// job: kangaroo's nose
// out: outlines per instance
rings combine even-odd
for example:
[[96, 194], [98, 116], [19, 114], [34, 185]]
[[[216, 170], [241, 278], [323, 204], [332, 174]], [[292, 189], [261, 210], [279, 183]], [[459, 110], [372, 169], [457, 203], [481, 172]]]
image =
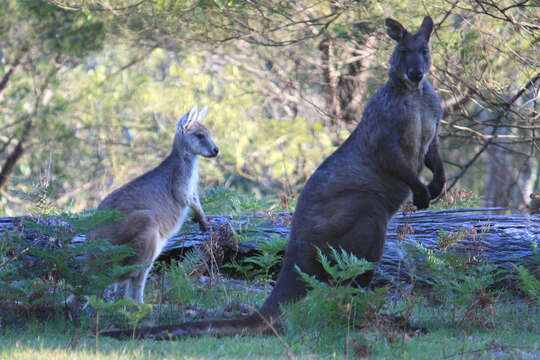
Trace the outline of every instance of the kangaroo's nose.
[[415, 70], [411, 70], [413, 71], [409, 71], [408, 74], [407, 73], [409, 79], [414, 82], [419, 82], [421, 81], [423, 77], [423, 73], [421, 71]]
[[213, 155], [214, 157], [218, 155], [219, 151], [220, 150], [216, 147], [214, 147], [213, 151]]

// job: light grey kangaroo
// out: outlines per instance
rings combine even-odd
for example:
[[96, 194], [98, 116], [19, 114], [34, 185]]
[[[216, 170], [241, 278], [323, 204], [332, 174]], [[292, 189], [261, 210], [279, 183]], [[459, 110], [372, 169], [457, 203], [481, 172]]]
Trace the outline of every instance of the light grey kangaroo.
[[[397, 44], [390, 61], [389, 79], [376, 93], [367, 105], [361, 122], [346, 141], [320, 165], [307, 182], [298, 200], [291, 226], [290, 239], [276, 284], [267, 300], [256, 313], [239, 319], [198, 321], [166, 326], [141, 328], [133, 335], [158, 339], [167, 339], [178, 336], [252, 334], [267, 332], [279, 324], [282, 315], [280, 305], [286, 302], [296, 301], [306, 294], [306, 285], [295, 270], [296, 265], [302, 271], [323, 281], [328, 278], [317, 258], [317, 248], [327, 252], [330, 247], [343, 249], [371, 262], [377, 262], [382, 254], [388, 221], [412, 192], [414, 204], [420, 209], [428, 208], [430, 200], [441, 194], [445, 181], [443, 165], [439, 151], [437, 131], [442, 112], [439, 99], [427, 78], [430, 62], [428, 43], [433, 29], [433, 20], [426, 16], [418, 32], [411, 34], [396, 20], [386, 19], [387, 33]], [[424, 164], [433, 172], [433, 179], [427, 187], [418, 178]], [[373, 273], [359, 275], [355, 282], [358, 286], [369, 286]], [[131, 336], [132, 332], [127, 330], [105, 332], [101, 334], [117, 337]]]
[[215, 157], [218, 153], [218, 149], [205, 126], [201, 123], [207, 112], [207, 107], [200, 111], [195, 106], [179, 119], [171, 152], [163, 162], [155, 168], [131, 181], [109, 194], [98, 206], [98, 210], [117, 210], [122, 214], [123, 219], [87, 235], [88, 242], [102, 237], [117, 245], [131, 245], [135, 253], [126, 260], [125, 265], [148, 265], [120, 277], [115, 285], [116, 295], [127, 297], [142, 303], [146, 279], [154, 261], [158, 257], [169, 238], [178, 232], [186, 218], [189, 208], [193, 210], [195, 219], [204, 231], [209, 229], [199, 198], [197, 187], [198, 179], [197, 157], [201, 155], [205, 157]]

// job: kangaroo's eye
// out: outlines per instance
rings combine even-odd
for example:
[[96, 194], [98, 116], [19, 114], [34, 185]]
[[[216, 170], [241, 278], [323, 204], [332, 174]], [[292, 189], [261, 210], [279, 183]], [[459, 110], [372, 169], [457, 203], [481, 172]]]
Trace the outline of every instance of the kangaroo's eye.
[[196, 137], [200, 140], [204, 139], [204, 135], [199, 133], [195, 135], [197, 136]]

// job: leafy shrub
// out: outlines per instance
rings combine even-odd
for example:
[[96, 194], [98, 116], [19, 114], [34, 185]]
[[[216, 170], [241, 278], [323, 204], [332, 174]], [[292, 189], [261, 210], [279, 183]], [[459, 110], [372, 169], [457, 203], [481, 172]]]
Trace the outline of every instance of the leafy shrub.
[[3, 290], [0, 294], [0, 303], [32, 306], [43, 305], [54, 308], [59, 307], [70, 294], [81, 296], [101, 294], [107, 286], [113, 282], [115, 277], [132, 270], [133, 266], [122, 266], [121, 261], [132, 254], [132, 249], [127, 246], [114, 246], [104, 239], [88, 242], [72, 242], [73, 237], [77, 234], [88, 232], [118, 219], [118, 214], [111, 212], [96, 212], [83, 215], [72, 215], [66, 214], [60, 217], [46, 217], [24, 223], [26, 229], [32, 231], [32, 239], [24, 239], [17, 233], [5, 233], [0, 239], [0, 286]]
[[273, 199], [269, 197], [266, 197], [258, 199], [254, 194], [250, 193], [249, 194], [222, 187], [216, 187], [205, 190], [202, 196], [203, 205], [207, 213], [212, 214], [242, 215], [247, 212], [269, 211], [274, 203]]
[[373, 264], [343, 250], [337, 250], [332, 248], [329, 257], [318, 249], [318, 258], [329, 277], [329, 282], [321, 282], [313, 276], [308, 275], [297, 269], [303, 280], [307, 283], [309, 290], [306, 297], [295, 303], [287, 305], [283, 308], [286, 314], [286, 331], [289, 336], [312, 340], [318, 346], [330, 341], [335, 341], [346, 336], [352, 327], [366, 322], [373, 318], [383, 306], [388, 287], [379, 288], [374, 290], [349, 286], [350, 282], [355, 278], [365, 272], [373, 269]]
[[260, 242], [258, 246], [257, 254], [243, 259], [240, 263], [233, 261], [230, 263], [223, 266], [226, 268], [232, 269], [243, 275], [245, 279], [263, 281], [267, 286], [271, 279], [271, 270], [281, 262], [282, 257], [281, 253], [283, 252], [288, 241], [286, 238], [282, 238], [278, 235], [274, 235], [268, 241]]
[[166, 301], [175, 304], [189, 304], [197, 300], [203, 290], [196, 284], [191, 275], [195, 271], [201, 260], [200, 252], [193, 250], [187, 252], [182, 261], [174, 261], [168, 264], [164, 264], [163, 267], [165, 282], [164, 297]]
[[[152, 305], [137, 302], [131, 299], [123, 299], [112, 302], [106, 302], [101, 298], [93, 295], [88, 298], [89, 303], [96, 311], [95, 326], [97, 335], [102, 328], [113, 324], [122, 327], [129, 326], [134, 331], [142, 319], [149, 315], [152, 311]], [[106, 323], [102, 324], [100, 320], [104, 315], [106, 318]]]
[[517, 274], [518, 277], [521, 282], [521, 288], [525, 294], [534, 300], [540, 303], [540, 282], [526, 267], [522, 266], [516, 266]]
[[431, 300], [437, 303], [448, 305], [452, 312], [452, 321], [458, 320], [457, 315], [461, 314], [460, 321], [470, 320], [476, 323], [484, 324], [483, 320], [480, 315], [480, 310], [492, 310], [493, 302], [503, 291], [495, 285], [506, 279], [507, 272], [494, 265], [479, 261], [467, 254], [460, 254], [450, 251], [452, 247], [448, 247], [447, 236], [443, 242], [446, 246], [433, 248], [427, 248], [421, 244], [417, 243], [409, 249], [412, 255], [423, 258], [422, 275], [415, 274], [416, 280], [431, 287], [430, 294]]
[[529, 260], [529, 266], [525, 266], [521, 265], [515, 267], [517, 271], [517, 276], [520, 281], [522, 291], [528, 296], [535, 301], [540, 302], [540, 251], [538, 247], [537, 243], [532, 243], [532, 255]]

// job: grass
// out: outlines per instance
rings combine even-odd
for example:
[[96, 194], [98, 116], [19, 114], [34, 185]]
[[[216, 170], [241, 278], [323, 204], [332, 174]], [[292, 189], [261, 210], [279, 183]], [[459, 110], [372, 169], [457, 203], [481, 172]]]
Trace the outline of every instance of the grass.
[[12, 333], [7, 342], [0, 336], [0, 345], [3, 349], [0, 355], [0, 359], [117, 359], [185, 359], [250, 358], [279, 357], [281, 353], [279, 340], [275, 338], [261, 339], [253, 339], [245, 338], [240, 341], [236, 338], [219, 339], [213, 338], [186, 339], [172, 342], [134, 341], [121, 342], [104, 338], [100, 338], [97, 344], [93, 337], [83, 337], [77, 345], [73, 347], [69, 345], [72, 334], [66, 334], [59, 332], [54, 333], [48, 332], [46, 336], [34, 337], [35, 331], [31, 331], [27, 333]]
[[[314, 340], [317, 335], [310, 339], [302, 339], [287, 333], [280, 336], [241, 336], [226, 338], [205, 337], [180, 339], [173, 341], [158, 342], [151, 340], [121, 341], [93, 335], [88, 326], [78, 330], [61, 316], [52, 317], [47, 321], [30, 320], [21, 327], [12, 327], [5, 323], [0, 338], [0, 360], [25, 359], [37, 360], [42, 359], [242, 359], [338, 359], [357, 358], [367, 350], [370, 359], [441, 359], [445, 358], [468, 359], [540, 359], [540, 308], [529, 302], [514, 298], [499, 299], [494, 306], [495, 321], [493, 327], [484, 327], [471, 324], [458, 324], [449, 320], [448, 311], [444, 306], [426, 306], [427, 301], [419, 297], [409, 316], [417, 326], [427, 329], [427, 335], [408, 330], [398, 330], [375, 324], [362, 329], [352, 329], [346, 346], [346, 338], [336, 341]], [[389, 300], [388, 312], [401, 307], [400, 301], [393, 303]], [[172, 318], [166, 322], [174, 322]]]

